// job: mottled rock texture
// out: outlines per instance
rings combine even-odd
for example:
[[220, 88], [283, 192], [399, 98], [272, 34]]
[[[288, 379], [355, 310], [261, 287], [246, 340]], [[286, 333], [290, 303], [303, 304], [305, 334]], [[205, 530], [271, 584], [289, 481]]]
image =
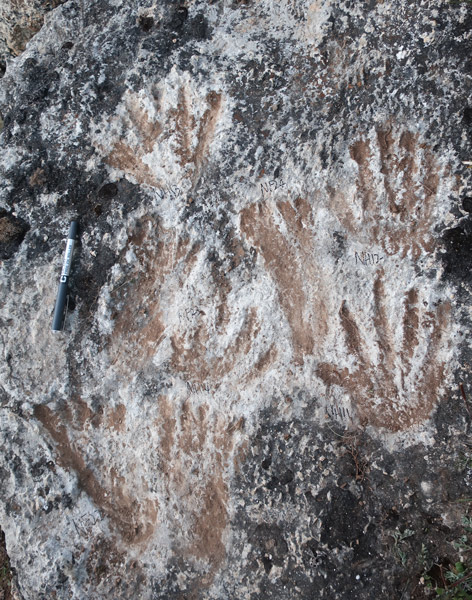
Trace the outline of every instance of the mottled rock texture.
[[[472, 183], [466, 161], [472, 160], [471, 47], [472, 5], [445, 1], [262, 0], [258, 1], [70, 0], [53, 10], [24, 53], [9, 62], [0, 84], [1, 137], [0, 180], [1, 389], [0, 522], [19, 592], [25, 600], [77, 599], [409, 599], [430, 597], [422, 581], [429, 571], [433, 587], [458, 555], [451, 542], [460, 537], [472, 484], [469, 456], [470, 388], [470, 283]], [[68, 223], [78, 217], [81, 237], [73, 262], [69, 308], [64, 333], [52, 334], [51, 320]]]
[[63, 0], [2, 0], [0, 7], [0, 72], [3, 76], [6, 66], [6, 60], [13, 56], [17, 56], [23, 52], [28, 42], [34, 35], [42, 27], [46, 13], [63, 2]]

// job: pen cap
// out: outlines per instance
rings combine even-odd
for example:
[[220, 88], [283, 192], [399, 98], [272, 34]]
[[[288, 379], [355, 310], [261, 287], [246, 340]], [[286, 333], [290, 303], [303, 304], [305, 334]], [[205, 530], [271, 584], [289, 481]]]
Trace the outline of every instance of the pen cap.
[[76, 221], [72, 221], [70, 225], [70, 227], [68, 237], [69, 239], [73, 239], [75, 240], [77, 236], [78, 226], [78, 222]]

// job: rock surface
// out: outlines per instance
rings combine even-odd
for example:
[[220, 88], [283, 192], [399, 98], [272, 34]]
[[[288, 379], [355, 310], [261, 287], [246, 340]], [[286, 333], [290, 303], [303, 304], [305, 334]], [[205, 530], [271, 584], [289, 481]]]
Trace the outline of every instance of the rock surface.
[[23, 52], [28, 42], [42, 27], [46, 13], [50, 10], [61, 4], [63, 0], [2, 0], [0, 7], [0, 72], [2, 76], [6, 67], [6, 61], [13, 56], [17, 56]]
[[[9, 64], [0, 85], [0, 110], [3, 117], [0, 193], [1, 306], [0, 421], [4, 448], [0, 456], [0, 521], [19, 591], [25, 599], [166, 599], [428, 598], [422, 579], [434, 562], [445, 567], [456, 559], [451, 542], [459, 537], [472, 483], [468, 450], [470, 414], [470, 282], [472, 182], [466, 162], [472, 160], [471, 49], [472, 8], [469, 3], [329, 0], [228, 1], [71, 0], [55, 9], [22, 54]], [[80, 220], [80, 239], [73, 263], [69, 309], [63, 333], [49, 331], [66, 235], [72, 218]]]

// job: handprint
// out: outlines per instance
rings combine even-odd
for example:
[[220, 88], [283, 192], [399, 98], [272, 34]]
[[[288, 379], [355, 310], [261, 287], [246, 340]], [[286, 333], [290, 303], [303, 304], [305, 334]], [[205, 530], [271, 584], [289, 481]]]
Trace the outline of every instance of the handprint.
[[[404, 430], [427, 419], [438, 402], [444, 378], [448, 345], [448, 331], [451, 305], [447, 302], [439, 303], [435, 310], [427, 310], [421, 301], [421, 292], [413, 287], [404, 294], [401, 320], [394, 304], [387, 307], [388, 296], [384, 286], [384, 271], [380, 269], [373, 285], [373, 314], [372, 331], [364, 337], [346, 301], [340, 307], [338, 321], [344, 337], [346, 352], [344, 368], [324, 362], [318, 363], [317, 374], [328, 386], [339, 386], [347, 393], [361, 423], [372, 425], [392, 431]], [[371, 359], [374, 351], [377, 359]], [[372, 349], [372, 340], [377, 345]]]
[[[113, 314], [114, 326], [111, 338], [110, 353], [113, 365], [130, 374], [150, 367], [154, 356], [164, 341], [170, 345], [169, 365], [173, 373], [182, 375], [187, 382], [213, 385], [220, 384], [225, 377], [237, 371], [244, 364], [254, 366], [237, 377], [257, 377], [267, 369], [270, 361], [276, 353], [272, 346], [265, 346], [263, 340], [257, 345], [261, 327], [257, 306], [249, 305], [233, 312], [230, 301], [231, 285], [222, 268], [204, 259], [207, 252], [199, 242], [191, 243], [189, 239], [160, 226], [152, 219], [142, 219], [131, 234], [125, 251], [132, 250], [138, 259], [132, 269], [111, 292], [111, 298], [116, 309]], [[234, 239], [236, 263], [244, 252], [238, 241]], [[205, 277], [206, 284], [203, 290], [188, 282]], [[173, 314], [168, 308], [179, 306], [179, 315]]]
[[[188, 86], [184, 85], [178, 90], [177, 103], [174, 107], [170, 100], [164, 101], [160, 92], [135, 94], [129, 92], [125, 95], [117, 116], [111, 118], [105, 125], [107, 132], [106, 138], [101, 134], [96, 143], [108, 164], [122, 171], [133, 178], [139, 183], [159, 187], [162, 183], [152, 168], [153, 155], [169, 154], [173, 159], [172, 163], [180, 166], [179, 177], [184, 178], [189, 177], [193, 184], [198, 180], [207, 156], [220, 116], [222, 105], [222, 95], [215, 91], [209, 92], [204, 99], [189, 90]], [[104, 147], [103, 138], [111, 140], [109, 147]]]
[[231, 425], [222, 414], [214, 414], [206, 403], [192, 405], [190, 397], [179, 403], [173, 403], [163, 395], [159, 400], [159, 417], [156, 421], [160, 438], [159, 444], [163, 486], [169, 501], [167, 518], [175, 525], [172, 543], [182, 549], [185, 554], [208, 562], [214, 571], [224, 558], [225, 549], [222, 537], [229, 520], [228, 509], [229, 492], [226, 481], [225, 474], [232, 462], [232, 468], [236, 468], [244, 448], [239, 442], [240, 432], [243, 427], [243, 419], [236, 420]]
[[273, 203], [263, 202], [252, 205], [241, 212], [241, 230], [261, 253], [278, 289], [280, 303], [290, 326], [295, 364], [302, 364], [306, 355], [313, 353], [314, 345], [325, 336], [328, 325], [328, 317], [325, 299], [325, 285], [316, 261], [316, 237], [311, 206], [305, 199], [297, 198], [293, 204], [288, 201], [280, 201]]
[[[379, 246], [387, 253], [385, 266], [378, 265], [372, 289], [372, 300], [352, 311], [353, 299], [341, 301], [337, 322], [344, 336], [344, 348], [338, 348], [337, 352], [345, 366], [334, 365], [321, 360], [316, 373], [329, 386], [337, 385], [348, 395], [361, 421], [393, 431], [401, 430], [428, 419], [440, 398], [446, 371], [451, 330], [449, 301], [431, 302], [430, 298], [440, 293], [436, 280], [423, 278], [421, 287], [410, 282], [410, 270], [406, 267], [404, 281], [399, 275], [399, 263], [388, 260], [415, 261], [433, 251], [435, 246], [436, 195], [439, 188], [441, 169], [431, 150], [418, 142], [418, 136], [408, 131], [397, 131], [392, 126], [378, 129], [374, 141], [359, 140], [351, 146], [350, 154], [358, 166], [357, 192], [352, 195], [343, 190], [329, 188], [330, 207], [352, 241], [368, 248]], [[408, 286], [401, 301], [396, 299], [403, 281]], [[394, 278], [391, 272], [389, 268], [396, 268]]]
[[[34, 413], [56, 444], [57, 461], [63, 468], [73, 471], [77, 477], [79, 489], [85, 492], [94, 504], [109, 521], [112, 529], [128, 544], [145, 544], [152, 534], [157, 521], [158, 507], [157, 500], [130, 475], [134, 468], [132, 464], [120, 464], [120, 460], [97, 470], [91, 459], [87, 457], [89, 450], [99, 443], [93, 433], [95, 429], [101, 425], [100, 419], [93, 421], [93, 413], [85, 402], [76, 397], [72, 403], [74, 410], [54, 411], [45, 405], [36, 405]], [[106, 422], [102, 432], [107, 435]], [[92, 424], [93, 430], [86, 432]]]
[[329, 191], [331, 209], [349, 234], [365, 244], [381, 246], [388, 255], [397, 254], [402, 258], [410, 257], [416, 261], [422, 254], [432, 252], [434, 245], [433, 225], [435, 220], [436, 200], [440, 180], [441, 168], [430, 148], [418, 142], [418, 136], [409, 131], [398, 132], [395, 137], [393, 126], [377, 129], [375, 143], [361, 139], [350, 147], [351, 158], [358, 164], [357, 191], [353, 197], [343, 190], [330, 186]]

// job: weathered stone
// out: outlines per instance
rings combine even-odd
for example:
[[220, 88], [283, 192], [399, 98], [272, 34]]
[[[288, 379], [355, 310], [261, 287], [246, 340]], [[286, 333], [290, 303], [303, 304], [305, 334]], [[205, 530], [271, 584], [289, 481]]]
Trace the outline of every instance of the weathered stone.
[[43, 24], [45, 13], [61, 4], [64, 0], [2, 0], [0, 7], [0, 62], [4, 71], [5, 61], [8, 57], [17, 56], [23, 52], [28, 42], [41, 28]]
[[[0, 110], [3, 117], [0, 193], [2, 364], [0, 368], [0, 419], [4, 448], [1, 458], [0, 523], [23, 598], [172, 599], [427, 598], [420, 580], [434, 562], [446, 566], [458, 559], [451, 542], [459, 538], [471, 484], [467, 441], [470, 423], [470, 216], [471, 180], [470, 69], [471, 5], [437, 0], [414, 4], [401, 0], [355, 4], [348, 0], [231, 2], [122, 0], [70, 1], [56, 8], [19, 58], [9, 62], [0, 86]], [[81, 229], [72, 269], [69, 309], [63, 333], [49, 331], [66, 233], [74, 217]]]

